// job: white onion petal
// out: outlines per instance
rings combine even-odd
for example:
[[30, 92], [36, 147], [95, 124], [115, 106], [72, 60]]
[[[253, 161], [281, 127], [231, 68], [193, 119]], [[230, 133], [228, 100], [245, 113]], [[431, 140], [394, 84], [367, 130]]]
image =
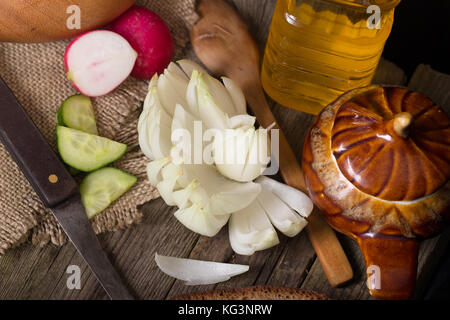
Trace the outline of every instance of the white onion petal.
[[291, 208], [297, 212], [297, 213], [306, 218], [309, 216], [313, 209], [313, 204], [310, 198], [302, 192], [290, 186], [264, 176], [260, 176], [255, 182], [256, 182], [264, 186], [273, 193], [277, 196]]
[[177, 63], [189, 78], [191, 77], [193, 71], [196, 70], [201, 73], [203, 73], [207, 74], [207, 71], [202, 67], [198, 64], [191, 60], [185, 59], [180, 59], [182, 60], [178, 60]]
[[229, 223], [229, 238], [231, 246], [236, 253], [243, 255], [251, 255], [256, 251], [263, 250], [278, 244], [279, 240], [276, 232], [274, 228], [266, 215], [265, 211], [257, 201], [253, 201], [248, 207], [232, 214]]
[[237, 115], [245, 115], [247, 114], [246, 109], [246, 102], [245, 97], [240, 87], [232, 80], [226, 77], [221, 77], [222, 81], [225, 87], [230, 95], [235, 107]]
[[287, 236], [292, 237], [298, 234], [308, 224], [307, 220], [298, 214], [273, 193], [263, 186], [260, 194], [258, 195], [257, 200], [263, 208], [273, 225], [280, 231]]
[[155, 262], [162, 271], [168, 275], [177, 279], [184, 281], [186, 285], [203, 285], [212, 284], [229, 280], [232, 277], [246, 272], [249, 270], [249, 266], [245, 265], [234, 264], [214, 262], [198, 260], [180, 258], [158, 255], [156, 252], [155, 257]]

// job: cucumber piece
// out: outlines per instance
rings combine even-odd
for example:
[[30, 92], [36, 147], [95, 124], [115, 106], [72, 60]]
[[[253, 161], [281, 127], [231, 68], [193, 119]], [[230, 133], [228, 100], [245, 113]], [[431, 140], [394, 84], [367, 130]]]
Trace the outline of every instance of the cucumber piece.
[[102, 137], [62, 126], [56, 126], [57, 142], [57, 146], [61, 157], [64, 162], [72, 167], [81, 171], [88, 172], [98, 169], [120, 158], [125, 152], [127, 148], [127, 145]]
[[85, 132], [93, 134], [98, 135], [98, 133], [93, 107], [90, 98], [85, 96], [81, 94], [77, 94], [67, 98], [61, 105], [56, 114], [57, 114], [58, 125], [65, 126]]
[[105, 167], [89, 174], [82, 180], [80, 187], [81, 198], [88, 217], [90, 219], [103, 210], [108, 207], [111, 203], [117, 199], [133, 186], [137, 182], [137, 178], [134, 176], [118, 169], [110, 167]]

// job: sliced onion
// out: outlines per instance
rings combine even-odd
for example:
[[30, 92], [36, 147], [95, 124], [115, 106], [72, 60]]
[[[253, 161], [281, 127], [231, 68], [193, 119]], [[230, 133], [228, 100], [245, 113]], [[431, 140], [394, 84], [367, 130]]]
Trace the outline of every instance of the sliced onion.
[[178, 178], [183, 174], [180, 167], [171, 162], [162, 168], [161, 172], [162, 180], [156, 186], [161, 196], [167, 204], [172, 206], [176, 204], [172, 196], [173, 193], [176, 188]]
[[232, 99], [230, 95], [227, 90], [222, 83], [222, 82], [211, 76], [206, 73], [201, 74], [201, 78], [205, 83], [209, 92], [215, 103], [224, 113], [231, 117], [239, 114], [238, 113], [235, 107]]
[[196, 70], [201, 73], [203, 73], [207, 74], [207, 71], [201, 66], [193, 61], [186, 59], [181, 59], [176, 62], [190, 79], [191, 76], [193, 71]]
[[157, 87], [158, 79], [159, 77], [157, 73], [155, 73], [152, 77], [149, 82], [148, 87], [149, 91], [152, 87]]
[[186, 81], [186, 87], [190, 77], [190, 73], [189, 75], [185, 73], [183, 69], [176, 63], [172, 62], [170, 62], [167, 68], [167, 70], [176, 75], [182, 78]]
[[198, 71], [194, 70], [190, 79], [186, 92], [187, 110], [194, 116], [198, 119], [200, 119], [199, 107], [198, 102], [197, 85]]
[[[194, 128], [195, 118], [180, 105], [176, 104], [175, 110], [171, 128], [171, 140], [174, 147], [171, 149], [170, 154], [174, 162], [178, 163], [185, 162], [185, 159], [190, 160], [187, 162], [193, 162], [197, 160], [195, 153], [197, 149], [203, 150], [203, 141], [199, 141], [202, 143], [199, 147], [194, 145], [196, 142]], [[200, 163], [202, 160], [202, 154], [200, 153], [199, 157]]]
[[147, 173], [149, 180], [150, 183], [154, 186], [155, 186], [162, 180], [161, 171], [164, 166], [170, 162], [170, 158], [166, 157], [149, 162], [147, 166]]
[[156, 252], [155, 257], [155, 261], [159, 268], [166, 274], [179, 280], [185, 281], [185, 285], [203, 285], [212, 284], [229, 280], [232, 277], [246, 272], [249, 270], [249, 266], [245, 265], [222, 263], [198, 260], [180, 258], [158, 255]]
[[226, 177], [239, 182], [247, 182], [252, 181], [261, 175], [268, 163], [270, 159], [267, 155], [268, 147], [268, 140], [264, 139], [264, 135], [261, 129], [255, 130], [253, 126], [247, 129], [231, 129], [225, 130], [223, 134], [216, 136], [213, 144], [214, 156], [214, 161], [219, 172]]
[[158, 109], [158, 107], [154, 107], [154, 112], [150, 112], [150, 124], [148, 133], [150, 136], [150, 146], [153, 158], [157, 159], [169, 156], [172, 145], [170, 138], [171, 126], [171, 117], [166, 113], [164, 109]]
[[246, 109], [246, 100], [244, 95], [240, 87], [232, 80], [226, 77], [222, 77], [221, 79], [231, 98], [235, 107], [236, 113], [239, 115], [245, 115], [247, 114]]
[[257, 200], [266, 213], [273, 225], [280, 231], [287, 236], [292, 237], [296, 235], [303, 230], [303, 228], [308, 224], [307, 220], [298, 214], [293, 210], [279, 198], [264, 186], [263, 187], [260, 194], [258, 195]]
[[157, 87], [158, 93], [159, 98], [163, 107], [170, 116], [173, 116], [173, 114], [176, 104], [186, 105], [187, 104], [184, 93], [180, 93], [176, 88], [183, 88], [184, 86], [183, 84], [179, 83], [178, 79], [174, 77], [170, 77], [167, 73], [160, 75], [158, 81]]
[[185, 93], [187, 89], [189, 81], [189, 79], [180, 71], [181, 74], [171, 71], [167, 68], [164, 72], [165, 77], [166, 77], [175, 91], [171, 94], [175, 96], [176, 100], [175, 106], [177, 103], [186, 106], [187, 102], [185, 97]]
[[172, 119], [162, 107], [158, 97], [157, 91], [155, 87], [152, 87], [149, 91], [144, 102], [144, 109], [139, 118], [138, 125], [139, 144], [144, 154], [152, 160], [168, 156], [172, 145], [170, 138], [171, 126]]
[[197, 77], [195, 70], [190, 80], [196, 82], [197, 95], [198, 103], [198, 107], [200, 119], [207, 128], [211, 128], [223, 130], [228, 128], [228, 118], [226, 113], [217, 105], [215, 100], [209, 90], [207, 84], [203, 78], [204, 74], [200, 74], [199, 73]]
[[207, 192], [210, 198], [211, 204], [214, 214], [228, 214], [242, 209], [248, 206], [253, 201], [259, 193], [261, 189], [260, 185], [252, 182], [241, 183], [228, 179], [223, 176], [212, 166], [203, 164], [204, 165], [187, 165], [183, 164], [183, 174], [191, 181], [197, 178], [201, 185]]
[[201, 202], [197, 202], [188, 207], [183, 209], [179, 209], [173, 214], [184, 226], [193, 231], [199, 234], [206, 236], [211, 237], [215, 236], [228, 221], [230, 215], [216, 215], [211, 212], [209, 205]]
[[190, 199], [192, 199], [196, 191], [197, 193], [200, 188], [199, 187], [199, 183], [197, 179], [194, 179], [188, 186], [182, 189], [173, 192], [172, 197], [176, 205], [181, 209], [187, 208], [189, 206], [194, 202]]
[[247, 114], [243, 114], [241, 115], [237, 115], [230, 118], [229, 119], [229, 128], [234, 129], [238, 128], [247, 129], [254, 126], [256, 119], [256, 118]]
[[279, 240], [276, 232], [274, 228], [266, 215], [265, 211], [257, 201], [253, 201], [249, 206], [242, 210], [236, 212], [231, 215], [229, 223], [229, 238], [231, 246], [236, 253], [243, 255], [251, 255], [256, 251], [267, 249], [278, 244]]
[[290, 186], [269, 178], [265, 176], [261, 176], [255, 181], [265, 187], [277, 196], [291, 208], [297, 212], [297, 213], [306, 218], [309, 216], [313, 209], [313, 204], [310, 198], [302, 192]]

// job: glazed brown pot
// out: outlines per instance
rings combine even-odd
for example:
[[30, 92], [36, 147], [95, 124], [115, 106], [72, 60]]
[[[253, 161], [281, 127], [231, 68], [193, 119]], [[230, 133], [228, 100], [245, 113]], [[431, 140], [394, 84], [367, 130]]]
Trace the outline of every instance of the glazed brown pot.
[[441, 231], [450, 214], [450, 120], [444, 111], [424, 95], [399, 87], [370, 86], [350, 91], [323, 109], [310, 129], [303, 150], [303, 169], [308, 190], [313, 201], [325, 214], [325, 218], [332, 227], [357, 241], [362, 251], [365, 260], [370, 293], [375, 297], [385, 299], [405, 299], [411, 296], [416, 278], [418, 249], [420, 240], [434, 235]]

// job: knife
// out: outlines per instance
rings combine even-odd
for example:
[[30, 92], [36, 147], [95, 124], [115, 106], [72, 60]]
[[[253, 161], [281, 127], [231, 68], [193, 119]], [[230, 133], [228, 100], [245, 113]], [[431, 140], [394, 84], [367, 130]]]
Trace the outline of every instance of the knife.
[[88, 219], [79, 193], [77, 184], [59, 158], [47, 142], [3, 80], [0, 77], [0, 139], [42, 201], [52, 212], [69, 238], [90, 268], [108, 295], [111, 299], [132, 300], [133, 298], [105, 254], [96, 236]]

